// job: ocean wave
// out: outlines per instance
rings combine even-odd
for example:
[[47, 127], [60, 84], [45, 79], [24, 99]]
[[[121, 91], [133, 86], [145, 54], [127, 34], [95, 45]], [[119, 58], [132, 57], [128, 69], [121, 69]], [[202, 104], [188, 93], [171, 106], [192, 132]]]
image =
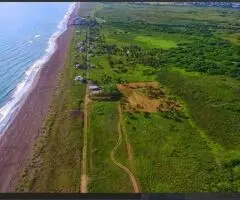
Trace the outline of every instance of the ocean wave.
[[8, 127], [20, 109], [24, 102], [24, 101], [31, 90], [35, 79], [37, 74], [41, 68], [50, 58], [54, 53], [56, 50], [57, 46], [56, 41], [59, 36], [67, 29], [67, 24], [70, 16], [74, 9], [76, 5], [75, 1], [74, 3], [70, 4], [68, 11], [65, 13], [64, 17], [60, 22], [57, 27], [57, 32], [53, 33], [48, 42], [48, 46], [46, 50], [45, 51], [45, 55], [34, 63], [25, 73], [25, 76], [22, 82], [19, 83], [16, 88], [13, 92], [11, 96], [8, 100], [3, 107], [0, 108], [0, 137]]

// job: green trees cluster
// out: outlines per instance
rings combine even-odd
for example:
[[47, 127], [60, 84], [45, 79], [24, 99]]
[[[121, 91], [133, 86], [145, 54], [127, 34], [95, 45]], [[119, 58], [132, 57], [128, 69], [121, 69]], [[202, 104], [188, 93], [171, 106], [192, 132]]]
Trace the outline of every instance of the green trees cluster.
[[[177, 48], [172, 48], [167, 50], [157, 49], [144, 49], [137, 45], [133, 45], [125, 46], [120, 48], [115, 45], [104, 45], [105, 53], [113, 55], [118, 54], [122, 56], [127, 56], [129, 61], [146, 65], [151, 66], [155, 68], [159, 68], [168, 66], [172, 66], [184, 68], [188, 71], [196, 71], [214, 75], [225, 75], [240, 79], [240, 70], [239, 66], [240, 58], [240, 47], [214, 35], [216, 31], [229, 29], [228, 31], [236, 32], [236, 27], [232, 26], [230, 27], [217, 24], [212, 22], [204, 24], [195, 22], [195, 21], [177, 24], [151, 24], [143, 22], [134, 22], [130, 21], [128, 22], [125, 21], [121, 22], [110, 22], [107, 26], [118, 28], [127, 32], [139, 32], [139, 34], [144, 33], [146, 29], [150, 32], [167, 33], [179, 34], [183, 37], [189, 38], [192, 42], [183, 42], [178, 44]], [[128, 50], [131, 54], [125, 54]]]
[[[103, 25], [98, 24], [91, 28], [91, 32], [93, 36], [98, 38], [97, 43], [98, 41], [97, 55], [108, 55], [109, 65], [113, 68], [115, 72], [126, 73], [130, 67], [133, 67], [137, 64], [141, 64], [153, 67], [155, 69], [165, 68], [174, 66], [175, 67], [185, 68], [188, 71], [195, 71], [205, 73], [212, 75], [224, 75], [240, 79], [240, 47], [228, 41], [216, 36], [216, 32], [226, 30], [233, 33], [238, 31], [236, 26], [225, 25], [211, 21], [204, 23], [195, 20], [187, 20], [186, 22], [176, 23], [178, 22], [161, 23], [157, 24], [138, 21], [126, 21], [122, 21], [108, 22]], [[103, 34], [101, 34], [101, 28], [106, 27], [104, 26], [122, 30], [121, 34], [124, 34], [128, 32], [135, 32], [141, 34], [146, 34], [146, 30], [150, 33], [162, 33], [177, 34], [183, 38], [186, 38], [192, 42], [184, 42], [178, 43], [177, 47], [166, 50], [154, 48], [152, 49], [147, 49], [137, 45], [118, 46], [115, 44], [109, 44], [105, 43], [105, 39]]]

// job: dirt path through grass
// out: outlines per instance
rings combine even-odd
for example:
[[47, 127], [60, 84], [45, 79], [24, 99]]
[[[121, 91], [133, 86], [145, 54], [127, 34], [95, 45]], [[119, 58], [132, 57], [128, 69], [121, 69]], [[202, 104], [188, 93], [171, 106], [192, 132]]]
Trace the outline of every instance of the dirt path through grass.
[[81, 177], [80, 192], [83, 193], [87, 193], [87, 186], [88, 182], [87, 171], [86, 159], [87, 155], [87, 141], [88, 123], [88, 105], [89, 101], [88, 97], [89, 93], [88, 85], [87, 84], [86, 91], [86, 92], [84, 104], [84, 142], [83, 146], [82, 161], [82, 170]]
[[118, 107], [119, 114], [119, 118], [122, 129], [121, 128], [123, 136], [126, 142], [128, 155], [128, 159], [130, 164], [130, 167], [133, 172], [135, 172], [136, 168], [135, 165], [134, 158], [130, 142], [129, 141], [128, 137], [125, 130], [123, 123], [123, 118], [121, 106], [120, 104]]
[[[116, 145], [113, 149], [110, 154], [111, 159], [113, 162], [115, 164], [129, 175], [130, 178], [135, 192], [137, 193], [141, 192], [140, 191], [138, 184], [136, 180], [136, 178], [130, 170], [125, 166], [118, 162], [115, 158], [115, 153], [119, 146], [120, 146], [122, 142], [122, 138], [121, 121], [121, 117], [120, 118], [118, 124], [118, 130], [119, 136], [118, 141]], [[121, 116], [121, 110], [120, 104], [118, 107], [119, 112], [119, 116]]]
[[[88, 123], [88, 112], [89, 94], [89, 84], [87, 83], [86, 87], [86, 91], [84, 103], [84, 141], [82, 157], [82, 170], [81, 177], [80, 192], [82, 193], [86, 193], [88, 192], [87, 187], [88, 183], [87, 168], [87, 161], [86, 163], [87, 155], [87, 145]], [[87, 73], [86, 77], [88, 81], [89, 77], [89, 57], [88, 53], [89, 45], [89, 26], [87, 29], [87, 38], [86, 36], [87, 44], [87, 49], [86, 53], [87, 63]]]

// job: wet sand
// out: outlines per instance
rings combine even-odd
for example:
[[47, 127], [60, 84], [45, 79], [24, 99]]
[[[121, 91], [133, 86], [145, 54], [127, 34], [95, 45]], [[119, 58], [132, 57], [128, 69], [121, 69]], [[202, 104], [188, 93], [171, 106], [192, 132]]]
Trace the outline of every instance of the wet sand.
[[[31, 150], [33, 144], [40, 134], [44, 119], [47, 115], [52, 98], [52, 94], [57, 84], [57, 75], [59, 71], [63, 69], [69, 47], [75, 28], [71, 25], [57, 40], [57, 50], [46, 64], [42, 68], [38, 75], [38, 77], [34, 87], [27, 97], [23, 105], [11, 124], [0, 140], [0, 192], [13, 192], [16, 184], [20, 176], [21, 169], [22, 169]], [[78, 3], [70, 18], [68, 24], [77, 15], [79, 7]]]

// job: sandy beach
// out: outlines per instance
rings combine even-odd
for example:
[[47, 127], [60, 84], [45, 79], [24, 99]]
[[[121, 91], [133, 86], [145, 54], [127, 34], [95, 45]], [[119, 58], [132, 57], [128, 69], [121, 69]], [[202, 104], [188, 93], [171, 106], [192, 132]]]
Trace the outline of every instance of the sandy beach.
[[[13, 192], [20, 175], [20, 173], [31, 150], [33, 144], [40, 134], [44, 119], [47, 115], [51, 101], [53, 91], [57, 83], [57, 75], [59, 71], [63, 69], [67, 54], [69, 45], [71, 41], [75, 28], [71, 25], [57, 40], [57, 49], [48, 62], [44, 65], [39, 73], [35, 86], [29, 94], [20, 110], [7, 130], [0, 140], [0, 192]], [[69, 23], [78, 14], [79, 4], [78, 2], [75, 8], [69, 19]]]

